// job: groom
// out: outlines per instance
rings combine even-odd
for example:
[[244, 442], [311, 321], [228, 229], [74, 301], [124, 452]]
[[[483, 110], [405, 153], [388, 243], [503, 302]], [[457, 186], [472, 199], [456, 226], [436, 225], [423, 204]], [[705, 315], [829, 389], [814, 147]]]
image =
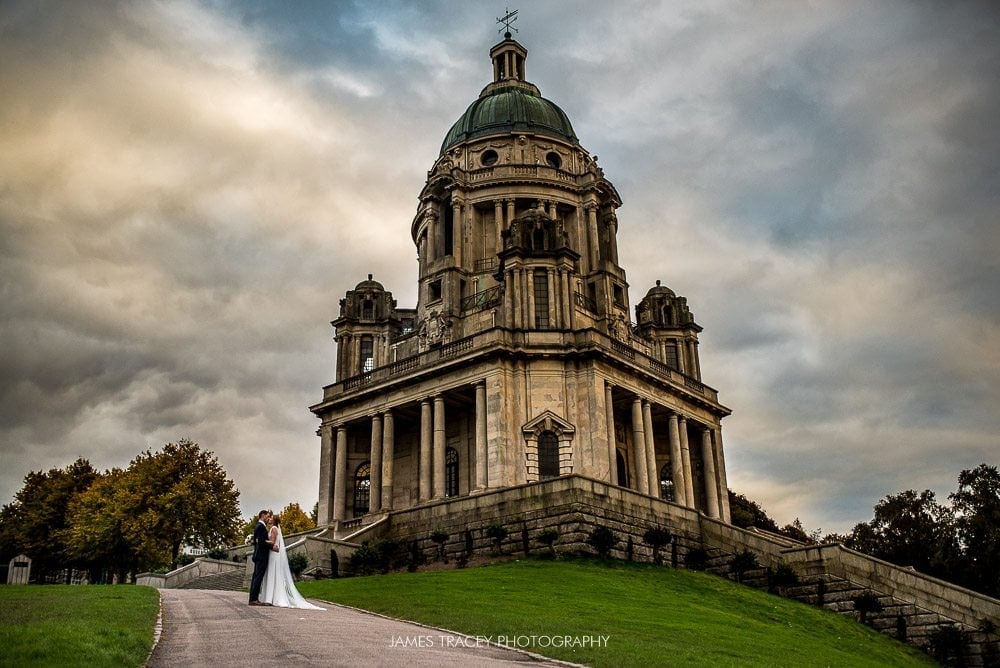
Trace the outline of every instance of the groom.
[[268, 510], [261, 510], [258, 514], [258, 522], [255, 527], [253, 535], [253, 549], [252, 560], [254, 564], [254, 568], [251, 580], [249, 598], [249, 605], [254, 606], [267, 605], [259, 601], [259, 595], [267, 567], [272, 544], [268, 539], [268, 530], [266, 522], [270, 514]]

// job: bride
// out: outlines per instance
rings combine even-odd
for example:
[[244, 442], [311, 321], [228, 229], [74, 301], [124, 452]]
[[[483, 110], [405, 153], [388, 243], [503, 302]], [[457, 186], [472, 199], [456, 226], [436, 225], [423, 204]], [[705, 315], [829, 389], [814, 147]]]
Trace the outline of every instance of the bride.
[[260, 601], [278, 607], [283, 607], [325, 610], [306, 601], [297, 590], [290, 568], [284, 541], [280, 528], [280, 516], [272, 514], [272, 525], [269, 531], [269, 541], [273, 543], [260, 595]]

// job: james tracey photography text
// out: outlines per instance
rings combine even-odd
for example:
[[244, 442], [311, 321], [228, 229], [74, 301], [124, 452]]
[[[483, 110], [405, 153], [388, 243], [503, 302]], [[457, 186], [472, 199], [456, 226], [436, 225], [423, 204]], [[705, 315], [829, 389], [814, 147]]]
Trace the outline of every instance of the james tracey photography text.
[[610, 635], [523, 635], [465, 636], [439, 634], [435, 635], [391, 636], [389, 648], [432, 648], [436, 647], [451, 648], [470, 648], [494, 646], [516, 649], [546, 648], [550, 647], [563, 648], [580, 648], [607, 647]]

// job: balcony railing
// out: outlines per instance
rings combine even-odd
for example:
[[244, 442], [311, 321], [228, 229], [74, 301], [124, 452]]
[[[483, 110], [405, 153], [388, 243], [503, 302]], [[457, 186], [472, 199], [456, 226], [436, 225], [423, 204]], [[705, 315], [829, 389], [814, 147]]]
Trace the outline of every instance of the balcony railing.
[[475, 261], [474, 268], [475, 273], [486, 273], [494, 270], [497, 268], [498, 262], [497, 257], [482, 258]]
[[[413, 356], [375, 369], [324, 388], [324, 400], [330, 400], [340, 394], [391, 379], [418, 370], [429, 369], [439, 364], [474, 351], [485, 351], [491, 348], [515, 345], [510, 333], [499, 328], [493, 328], [465, 338], [435, 347]], [[584, 333], [584, 338], [567, 339], [566, 343], [574, 339], [576, 346], [600, 348], [613, 356], [645, 369], [657, 376], [670, 382], [673, 386], [685, 389], [714, 402], [718, 400], [716, 391], [695, 379], [670, 367], [643, 351], [640, 341], [633, 340], [629, 342], [621, 341], [592, 330]], [[541, 345], [558, 345], [558, 336]]]
[[577, 291], [574, 295], [575, 304], [595, 314], [597, 313], [597, 305], [595, 300]]
[[503, 292], [501, 284], [465, 297], [461, 301], [461, 311], [478, 311], [497, 306], [501, 303]]

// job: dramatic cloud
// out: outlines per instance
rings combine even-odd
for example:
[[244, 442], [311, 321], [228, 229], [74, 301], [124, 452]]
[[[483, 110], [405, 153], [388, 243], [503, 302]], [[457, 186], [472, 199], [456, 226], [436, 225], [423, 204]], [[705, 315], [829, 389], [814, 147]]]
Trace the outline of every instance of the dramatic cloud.
[[[409, 229], [420, 187], [448, 128], [488, 81], [495, 9], [467, 3], [273, 3], [269, 2], [41, 3], [21, 1], [0, 6], [0, 342], [0, 498], [10, 499], [26, 473], [88, 457], [97, 468], [123, 465], [140, 450], [187, 436], [215, 452], [241, 489], [244, 511], [296, 501], [311, 507], [318, 482], [318, 425], [307, 409], [334, 375], [331, 319], [344, 292], [371, 272], [407, 307], [415, 303], [416, 262]], [[724, 424], [730, 486], [759, 500], [782, 523], [799, 516], [807, 527], [841, 531], [866, 518], [878, 497], [907, 488], [952, 491], [958, 471], [1000, 455], [1000, 219], [1000, 109], [998, 15], [988, 4], [635, 3], [542, 3], [520, 13], [518, 38], [529, 50], [527, 76], [568, 113], [578, 134], [622, 194], [620, 253], [636, 303], [657, 278], [687, 297], [701, 326], [704, 378], [735, 412]]]

